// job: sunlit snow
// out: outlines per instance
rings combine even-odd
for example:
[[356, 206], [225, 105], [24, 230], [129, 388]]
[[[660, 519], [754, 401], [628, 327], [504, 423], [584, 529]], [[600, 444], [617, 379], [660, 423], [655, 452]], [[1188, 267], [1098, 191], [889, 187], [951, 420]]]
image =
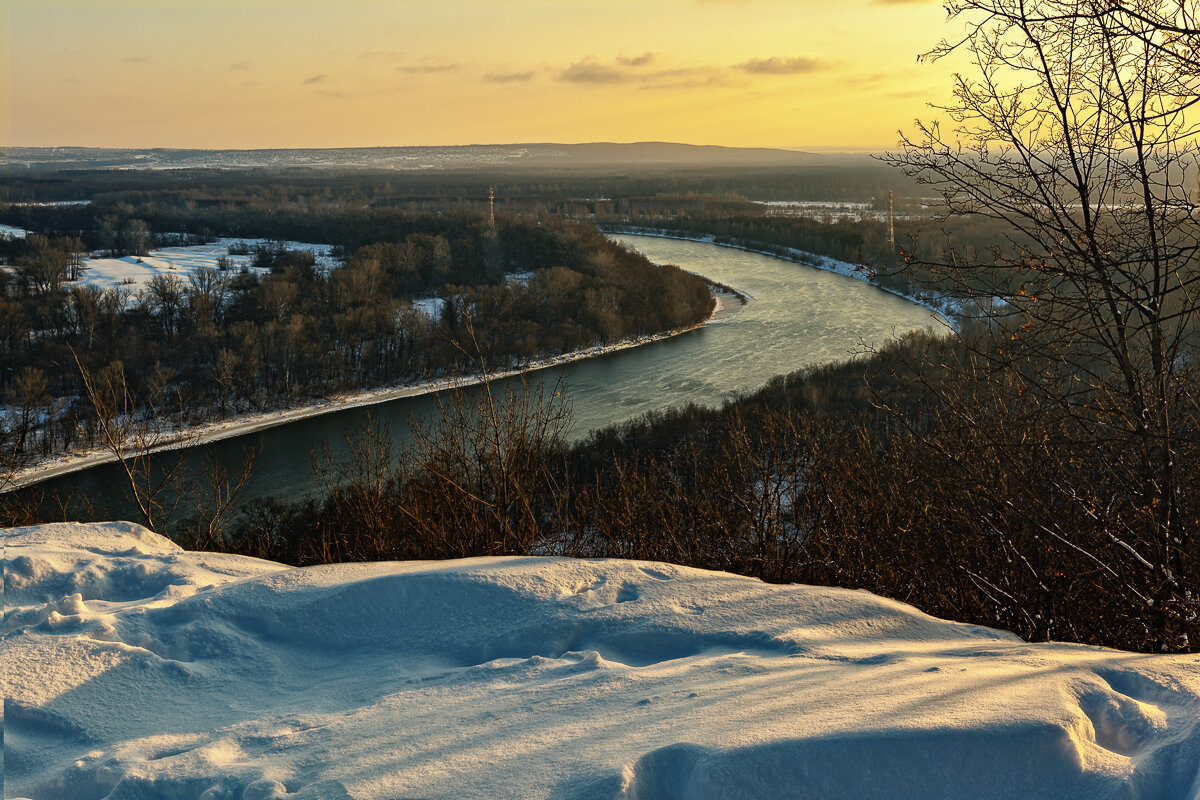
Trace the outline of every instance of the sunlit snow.
[[51, 525], [3, 531], [6, 609], [0, 675], [5, 695], [5, 796], [43, 798], [731, 798], [1200, 798], [1200, 659], [1135, 655], [1083, 646], [1026, 644], [1003, 632], [941, 621], [861, 591], [761, 584], [757, 580], [655, 563], [528, 558], [342, 565], [297, 569], [247, 558], [182, 551], [165, 539], [128, 523]]
[[[229, 269], [235, 271], [251, 265], [254, 259], [253, 255], [229, 255], [230, 245], [244, 244], [250, 247], [274, 244], [266, 240], [224, 238], [207, 245], [155, 249], [143, 256], [128, 256], [116, 258], [90, 257], [84, 261], [85, 270], [78, 282], [106, 288], [125, 286], [132, 290], [144, 287], [155, 275], [176, 275], [186, 283], [188, 276], [203, 268], [218, 269], [220, 258], [228, 259]], [[317, 267], [323, 269], [335, 268], [340, 262], [328, 254], [331, 246], [287, 241], [277, 243], [287, 250], [312, 252], [316, 258]]]

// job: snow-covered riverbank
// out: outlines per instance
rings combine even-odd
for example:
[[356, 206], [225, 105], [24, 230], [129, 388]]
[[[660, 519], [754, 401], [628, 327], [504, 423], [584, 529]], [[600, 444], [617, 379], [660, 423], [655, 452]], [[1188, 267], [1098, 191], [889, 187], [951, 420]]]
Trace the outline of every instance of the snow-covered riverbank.
[[937, 620], [901, 603], [846, 589], [767, 585], [749, 578], [649, 562], [524, 558], [338, 565], [300, 569], [237, 556], [183, 551], [166, 539], [129, 523], [65, 524], [2, 531], [5, 597], [0, 687], [4, 693], [4, 796], [70, 800], [105, 797], [286, 798], [657, 798], [971, 800], [1200, 800], [1200, 659], [1194, 656], [1148, 656], [1075, 645], [1025, 643], [1001, 631]]
[[[337, 395], [297, 406], [265, 412], [243, 414], [190, 427], [183, 431], [167, 430], [155, 437], [152, 452], [196, 445], [235, 437], [319, 415], [432, 393], [453, 387], [478, 383], [483, 379], [478, 376], [459, 377], [413, 382]], [[716, 304], [710, 317], [700, 324], [667, 332], [644, 336], [539, 359], [516, 368], [494, 371], [492, 378], [502, 378], [521, 373], [549, 369], [582, 360], [637, 347], [683, 334], [708, 324], [722, 321], [735, 314], [743, 303], [730, 292], [716, 290]], [[23, 468], [6, 484], [6, 488], [17, 488], [117, 460], [111, 450], [95, 449], [46, 457]]]

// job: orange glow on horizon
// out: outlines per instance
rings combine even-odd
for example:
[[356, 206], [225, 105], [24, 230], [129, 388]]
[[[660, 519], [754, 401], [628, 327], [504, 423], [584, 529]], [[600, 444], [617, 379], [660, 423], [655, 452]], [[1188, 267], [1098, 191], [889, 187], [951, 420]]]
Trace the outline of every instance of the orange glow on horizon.
[[248, 3], [199, 0], [168, 5], [134, 0], [106, 5], [68, 0], [14, 0], [5, 11], [11, 58], [4, 101], [9, 145], [209, 148], [342, 147], [528, 142], [645, 141], [824, 149], [886, 148], [949, 89], [949, 68], [917, 64], [915, 56], [949, 34], [940, 5], [929, 1], [857, 0], [836, 4], [807, 0], [668, 0], [648, 8], [631, 3], [450, 0], [444, 3], [321, 2], [301, 8], [270, 0]]

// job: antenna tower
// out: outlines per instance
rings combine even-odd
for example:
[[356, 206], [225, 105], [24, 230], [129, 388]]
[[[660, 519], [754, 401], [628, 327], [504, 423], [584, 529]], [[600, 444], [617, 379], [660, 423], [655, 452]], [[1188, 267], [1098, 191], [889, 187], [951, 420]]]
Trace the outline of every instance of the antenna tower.
[[889, 189], [889, 244], [892, 251], [895, 251], [894, 225], [894, 202], [893, 191]]
[[495, 196], [494, 187], [489, 187], [489, 220], [491, 228], [495, 230], [494, 204]]

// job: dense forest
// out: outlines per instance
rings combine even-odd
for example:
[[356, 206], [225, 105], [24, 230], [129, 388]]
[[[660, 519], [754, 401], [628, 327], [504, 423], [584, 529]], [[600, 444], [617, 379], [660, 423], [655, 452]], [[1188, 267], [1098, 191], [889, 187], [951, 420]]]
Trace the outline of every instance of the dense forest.
[[[295, 208], [200, 212], [148, 204], [135, 210], [98, 205], [37, 208], [31, 223], [41, 233], [2, 242], [10, 267], [0, 270], [0, 353], [8, 368], [0, 373], [0, 392], [13, 410], [2, 432], [5, 461], [10, 470], [31, 457], [82, 445], [94, 446], [101, 429], [94, 386], [110, 386], [109, 413], [127, 405], [149, 416], [189, 421], [275, 407], [340, 391], [470, 371], [479, 361], [505, 366], [585, 346], [694, 325], [708, 316], [714, 302], [703, 280], [671, 267], [657, 267], [606, 239], [591, 226], [501, 214], [494, 224], [474, 213], [434, 215], [390, 209], [316, 214]], [[157, 275], [140, 291], [87, 285], [85, 253], [139, 256], [155, 246], [201, 242], [226, 233], [277, 239], [299, 238], [332, 244], [345, 263], [336, 269], [319, 269], [311, 252], [289, 251], [280, 244], [234, 245], [235, 252], [254, 258], [249, 269], [201, 269], [185, 276]], [[438, 298], [433, 315], [417, 309], [412, 300]]]

